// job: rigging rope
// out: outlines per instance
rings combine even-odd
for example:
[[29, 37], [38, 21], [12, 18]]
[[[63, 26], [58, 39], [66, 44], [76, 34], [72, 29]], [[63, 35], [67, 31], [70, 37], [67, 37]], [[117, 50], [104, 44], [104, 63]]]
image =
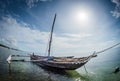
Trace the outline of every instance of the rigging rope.
[[120, 43], [118, 43], [110, 47], [100, 51], [99, 51], [94, 54], [98, 54], [104, 52], [117, 46], [120, 45]]
[[84, 64], [84, 66], [85, 72], [88, 73], [87, 69], [86, 68]]

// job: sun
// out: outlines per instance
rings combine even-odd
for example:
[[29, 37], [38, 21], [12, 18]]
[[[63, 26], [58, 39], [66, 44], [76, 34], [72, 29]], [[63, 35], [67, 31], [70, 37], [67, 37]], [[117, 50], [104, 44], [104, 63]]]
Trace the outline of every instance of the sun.
[[89, 22], [90, 18], [89, 20], [90, 16], [90, 13], [88, 11], [82, 10], [80, 11], [76, 11], [75, 14], [75, 20], [78, 22], [85, 23]]
[[75, 26], [77, 30], [77, 28], [82, 30], [82, 29], [86, 30], [92, 28], [92, 27], [94, 24], [95, 19], [93, 15], [93, 11], [91, 9], [87, 8], [77, 8], [72, 10], [70, 18], [71, 20], [70, 19], [71, 23], [69, 24], [73, 24], [71, 26], [73, 25], [75, 29]]
[[87, 21], [88, 19], [88, 14], [85, 12], [81, 11], [81, 12], [76, 13], [76, 18], [81, 21]]

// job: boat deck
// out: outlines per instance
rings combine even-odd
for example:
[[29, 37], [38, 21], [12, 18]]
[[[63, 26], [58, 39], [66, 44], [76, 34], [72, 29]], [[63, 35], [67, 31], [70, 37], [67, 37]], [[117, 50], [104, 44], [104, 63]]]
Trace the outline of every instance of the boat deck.
[[83, 57], [79, 58], [65, 57], [58, 57], [60, 58], [56, 57], [58, 58], [54, 57], [50, 57], [50, 59], [47, 58], [49, 57], [35, 55], [32, 55], [31, 58], [35, 60], [48, 61], [46, 62], [54, 63], [52, 62], [57, 63], [65, 63], [78, 62], [83, 62], [88, 61], [86, 60], [90, 57]]

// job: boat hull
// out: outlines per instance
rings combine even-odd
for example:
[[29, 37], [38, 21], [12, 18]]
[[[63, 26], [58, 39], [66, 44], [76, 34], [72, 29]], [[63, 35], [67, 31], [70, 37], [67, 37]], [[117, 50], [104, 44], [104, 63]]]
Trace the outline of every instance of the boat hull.
[[[48, 68], [49, 69], [51, 68], [51, 69], [74, 70], [77, 69], [83, 66], [83, 65], [86, 64], [88, 61], [84, 61], [84, 62], [65, 62], [65, 63], [61, 63], [61, 62], [47, 61], [47, 60], [43, 60], [43, 59], [41, 61], [33, 62], [34, 63], [44, 68]], [[31, 60], [38, 60], [36, 57], [33, 56], [31, 56]], [[39, 59], [40, 60], [40, 59]]]

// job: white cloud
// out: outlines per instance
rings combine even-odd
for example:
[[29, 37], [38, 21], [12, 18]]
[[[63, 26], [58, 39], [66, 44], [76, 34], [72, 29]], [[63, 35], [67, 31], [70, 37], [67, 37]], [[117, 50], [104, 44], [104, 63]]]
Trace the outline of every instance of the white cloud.
[[[1, 39], [4, 39], [4, 42], [14, 45], [19, 46], [17, 47], [22, 46], [20, 47], [22, 50], [23, 46], [25, 48], [26, 46], [26, 50], [30, 49], [31, 48], [39, 50], [38, 48], [42, 47], [40, 48], [42, 48], [45, 43], [46, 45], [46, 43], [48, 39], [48, 32], [40, 32], [39, 30], [35, 30], [31, 29], [30, 28], [27, 24], [23, 23], [18, 23], [14, 18], [10, 17], [5, 17], [1, 18], [3, 19], [0, 24], [0, 28], [1, 34], [0, 32], [1, 36]], [[36, 49], [35, 47], [36, 45]]]
[[[17, 44], [17, 41], [15, 39], [11, 38], [1, 38], [1, 41], [0, 42], [8, 46], [9, 46], [9, 45], [14, 48]], [[13, 46], [11, 46], [11, 45], [12, 45]]]
[[[10, 44], [18, 47], [22, 50], [35, 52], [39, 52], [43, 53], [46, 51], [47, 43], [48, 45], [49, 32], [44, 32], [39, 30], [31, 29], [29, 24], [18, 22], [17, 23], [16, 19], [15, 19], [10, 16], [5, 16], [7, 17], [3, 17], [0, 23], [0, 34], [2, 41], [3, 41]], [[107, 33], [103, 33], [103, 30], [99, 30], [99, 32], [95, 30], [96, 36], [93, 31], [93, 33], [87, 33], [83, 32], [79, 33], [63, 33], [59, 35], [54, 33], [53, 37], [52, 50], [53, 51], [52, 55], [59, 56], [69, 56], [67, 55], [81, 56], [86, 54], [87, 55], [94, 51], [101, 49], [106, 46], [109, 45], [111, 45], [111, 43], [107, 41], [104, 40], [103, 36], [107, 37], [109, 36], [105, 34]]]
[[[19, 23], [13, 18], [9, 16], [5, 17], [3, 17], [0, 25], [1, 26], [0, 29], [1, 33], [0, 34], [1, 34], [1, 38], [5, 40], [1, 40], [4, 42], [10, 45], [16, 46], [23, 50], [30, 51], [35, 51], [39, 52], [44, 53], [48, 43], [49, 36], [49, 32], [43, 32], [38, 30], [30, 29], [29, 25], [28, 25], [25, 23]], [[61, 36], [59, 36], [55, 34], [54, 33], [53, 40], [54, 38], [53, 43], [53, 49], [55, 48], [56, 51], [54, 52], [59, 53], [57, 52], [61, 53], [62, 51], [62, 53], [66, 51], [67, 53], [67, 50], [74, 48], [76, 48], [76, 46], [72, 44], [74, 44], [74, 42], [78, 42], [85, 37], [89, 37], [91, 35], [87, 34], [82, 34], [84, 33], [78, 34], [72, 34], [66, 33]]]
[[34, 4], [38, 2], [38, 0], [26, 0], [26, 2], [29, 8], [31, 8], [36, 5]]
[[111, 13], [112, 13], [114, 17], [119, 18], [120, 16], [120, 0], [112, 0], [112, 2], [116, 4], [114, 11], [111, 11]]
[[118, 7], [120, 4], [120, 0], [112, 0], [113, 3], [117, 3], [116, 4]]
[[91, 36], [91, 34], [83, 33], [79, 33], [73, 34], [65, 33], [64, 35], [69, 37], [76, 38], [82, 38]]
[[52, 1], [50, 0], [26, 0], [26, 3], [29, 8], [31, 8], [37, 5], [35, 4], [38, 3], [40, 1], [44, 2], [48, 1]]
[[[30, 29], [30, 27], [25, 23], [19, 23], [13, 18], [9, 16], [5, 17], [3, 17], [0, 26], [1, 26], [0, 28], [2, 39], [4, 39], [4, 43], [5, 42], [10, 45], [11, 44], [18, 47], [23, 50], [30, 51], [34, 51], [44, 53], [48, 43], [49, 33], [50, 32], [44, 32], [37, 30]], [[58, 55], [65, 54], [71, 54], [72, 56], [72, 51], [76, 53], [79, 53], [79, 49], [78, 51], [79, 46], [85, 47], [82, 45], [81, 44], [83, 43], [80, 43], [81, 39], [83, 40], [84, 38], [89, 37], [92, 35], [90, 34], [84, 34], [86, 33], [73, 34], [65, 33], [60, 36], [59, 36], [56, 34], [53, 35], [53, 41], [52, 45], [54, 52], [53, 54], [57, 53]]]

